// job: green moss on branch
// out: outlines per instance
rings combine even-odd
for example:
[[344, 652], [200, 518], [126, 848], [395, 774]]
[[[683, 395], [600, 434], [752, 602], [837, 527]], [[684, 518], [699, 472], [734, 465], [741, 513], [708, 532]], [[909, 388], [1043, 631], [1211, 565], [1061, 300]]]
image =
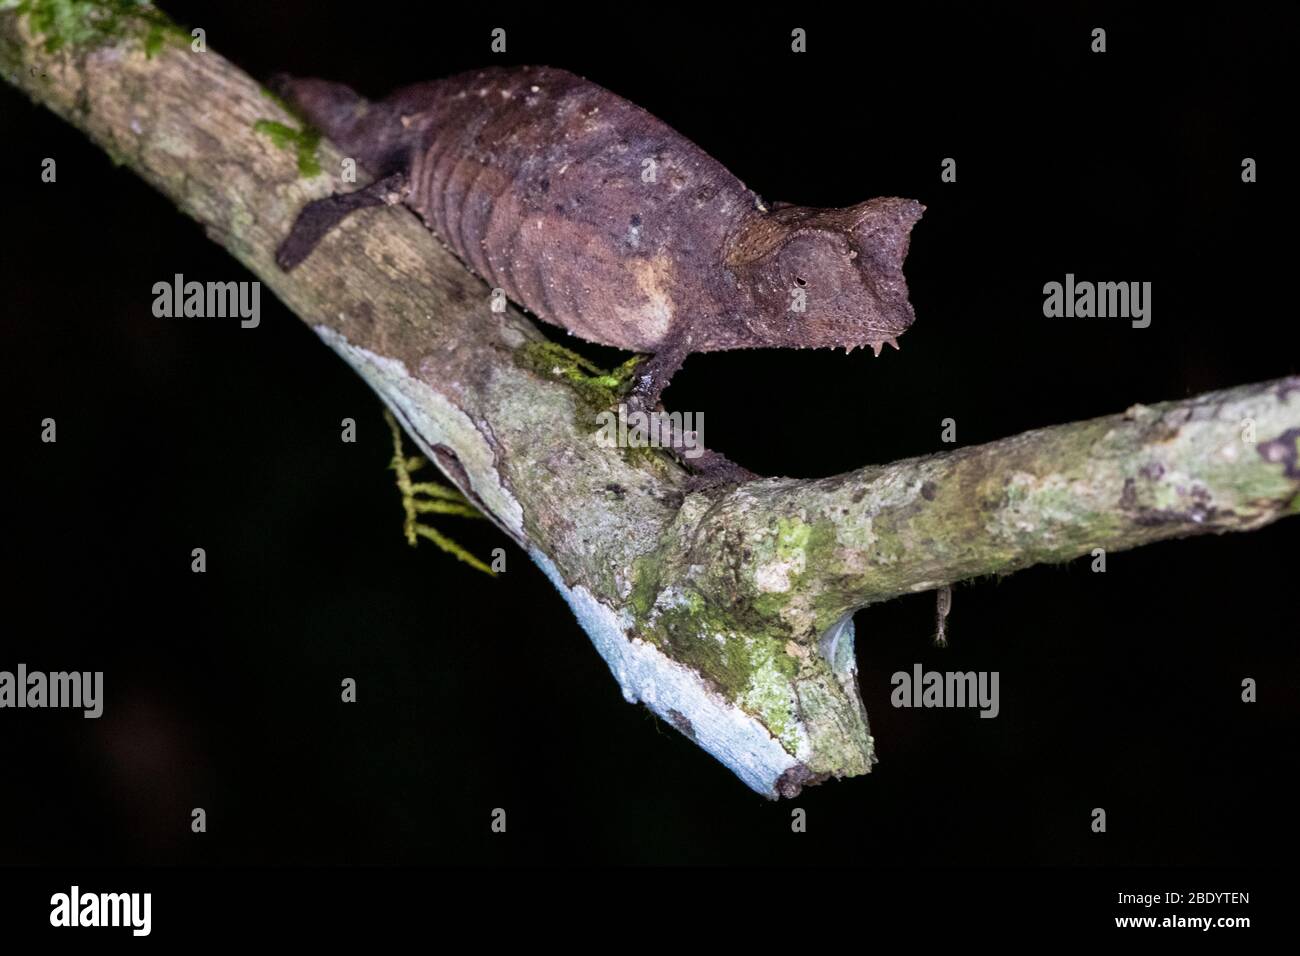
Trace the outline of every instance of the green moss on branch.
[[154, 56], [168, 41], [183, 45], [190, 43], [190, 36], [161, 11], [145, 0], [7, 0], [0, 4], [0, 11], [7, 10], [26, 17], [30, 29], [41, 38], [45, 52], [53, 53], [66, 48], [83, 50], [95, 48], [127, 38], [139, 40], [148, 56]]

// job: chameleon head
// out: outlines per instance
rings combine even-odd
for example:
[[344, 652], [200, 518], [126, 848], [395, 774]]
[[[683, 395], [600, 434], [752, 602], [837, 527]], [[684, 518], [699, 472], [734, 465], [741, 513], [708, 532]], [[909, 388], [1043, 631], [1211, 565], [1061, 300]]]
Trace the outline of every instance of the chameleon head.
[[733, 240], [727, 261], [751, 300], [745, 318], [752, 335], [768, 347], [854, 348], [868, 345], [878, 354], [883, 344], [897, 345], [896, 338], [911, 325], [914, 315], [902, 269], [913, 227], [925, 209], [918, 201], [895, 198], [878, 198], [844, 209], [813, 209], [785, 205], [753, 219]]

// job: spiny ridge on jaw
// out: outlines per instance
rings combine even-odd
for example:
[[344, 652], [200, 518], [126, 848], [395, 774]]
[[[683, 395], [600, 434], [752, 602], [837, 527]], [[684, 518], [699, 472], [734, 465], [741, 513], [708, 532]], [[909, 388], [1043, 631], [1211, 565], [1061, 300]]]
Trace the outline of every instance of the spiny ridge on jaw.
[[[869, 342], [864, 345], [860, 344], [843, 346], [844, 354], [849, 355], [858, 348], [869, 347], [873, 350], [873, 354], [877, 357], [880, 355], [883, 345], [887, 344], [891, 346], [896, 350], [901, 350], [895, 336], [888, 336], [883, 338], [880, 342]], [[831, 349], [839, 348], [839, 346], [824, 346]], [[816, 350], [819, 346], [807, 346]], [[797, 346], [795, 347], [802, 350], [805, 346]]]
[[850, 354], [856, 349], [862, 347], [868, 347], [872, 348], [874, 356], [878, 357], [882, 350], [883, 345], [887, 344], [891, 346], [896, 350], [901, 350], [895, 336], [888, 336], [877, 342], [870, 342], [865, 345], [867, 346], [857, 345], [844, 346], [844, 351], [846, 355]]

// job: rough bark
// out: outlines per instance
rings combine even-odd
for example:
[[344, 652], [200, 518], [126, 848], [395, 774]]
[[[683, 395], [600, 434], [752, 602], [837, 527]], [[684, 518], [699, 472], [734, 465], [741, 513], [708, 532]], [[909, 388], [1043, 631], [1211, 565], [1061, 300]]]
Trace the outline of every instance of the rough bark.
[[348, 187], [335, 179], [342, 157], [326, 142], [315, 151], [324, 174], [314, 174], [310, 148], [288, 150], [266, 122], [298, 126], [258, 84], [215, 53], [192, 51], [186, 34], [119, 3], [67, 2], [64, 22], [35, 20], [0, 0], [0, 69], [9, 81], [80, 129], [196, 219], [370, 384], [429, 458], [543, 569], [570, 605], [631, 701], [641, 700], [766, 796], [793, 795], [805, 783], [868, 772], [875, 757], [856, 683], [851, 614], [864, 605], [978, 576], [1191, 534], [1254, 529], [1300, 509], [1300, 377], [1245, 386], [915, 459], [819, 480], [764, 479], [706, 492], [689, 492], [685, 472], [662, 454], [610, 449], [596, 440], [595, 412], [614, 396], [567, 365], [518, 311], [492, 312], [489, 289], [467, 271], [405, 209], [384, 207], [355, 215], [290, 275], [275, 267], [273, 253], [305, 201]]

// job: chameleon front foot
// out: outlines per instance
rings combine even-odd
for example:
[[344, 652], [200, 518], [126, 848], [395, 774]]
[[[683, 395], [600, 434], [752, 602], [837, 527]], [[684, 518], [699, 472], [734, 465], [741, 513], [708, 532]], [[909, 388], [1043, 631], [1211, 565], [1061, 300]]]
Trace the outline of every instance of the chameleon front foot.
[[633, 386], [628, 395], [627, 402], [629, 408], [649, 413], [656, 409], [659, 404], [662, 393], [675, 373], [681, 368], [690, 352], [689, 343], [677, 336], [661, 344], [657, 351], [637, 367]]

